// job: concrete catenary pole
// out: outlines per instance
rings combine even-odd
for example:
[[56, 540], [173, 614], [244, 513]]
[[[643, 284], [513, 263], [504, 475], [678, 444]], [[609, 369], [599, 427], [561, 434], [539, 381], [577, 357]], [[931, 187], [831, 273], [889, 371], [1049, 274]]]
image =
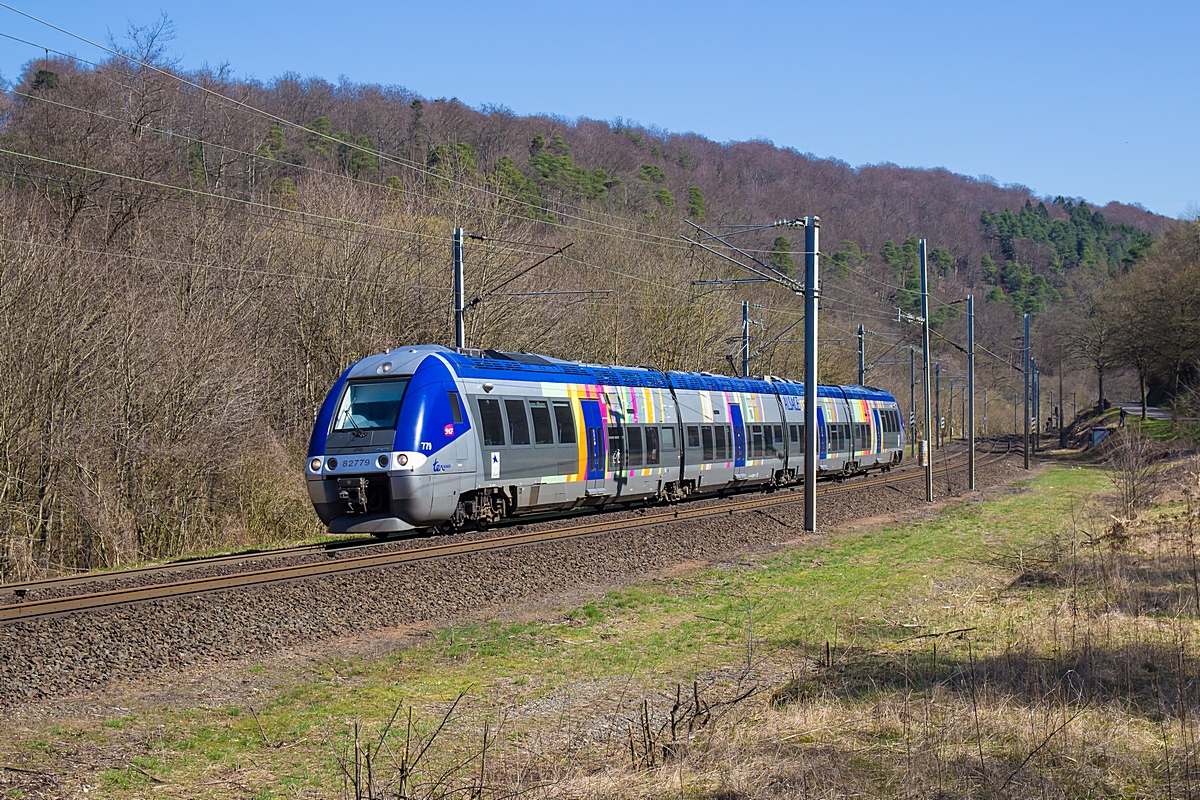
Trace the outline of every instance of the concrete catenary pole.
[[858, 385], [865, 385], [865, 329], [863, 325], [859, 324], [857, 329], [858, 343]]
[[[968, 396], [967, 425], [968, 451], [968, 491], [975, 491], [975, 353], [974, 330], [974, 299], [973, 294], [967, 294], [967, 337], [968, 383], [967, 390]], [[984, 398], [984, 427], [986, 433], [986, 388]]]
[[749, 341], [750, 337], [749, 304], [748, 300], [742, 300], [742, 377], [749, 377], [748, 372], [749, 354], [750, 350]]
[[926, 502], [933, 502], [933, 483], [932, 458], [929, 452], [930, 445], [931, 419], [930, 376], [930, 351], [929, 312], [927, 278], [927, 241], [923, 238], [919, 240], [922, 333], [924, 414], [924, 437], [922, 443], [925, 453]]
[[1067, 448], [1067, 436], [1065, 422], [1065, 401], [1063, 367], [1063, 359], [1060, 351], [1060, 359], [1058, 368], [1059, 386], [1059, 403], [1057, 407], [1057, 415], [1059, 434], [1059, 444], [1061, 450]]
[[463, 244], [463, 228], [453, 228], [454, 296], [455, 336], [455, 346], [460, 349], [465, 347], [465, 296], [463, 271], [464, 267]]
[[1037, 367], [1036, 362], [1036, 358], [1031, 357], [1032, 393], [1032, 399], [1033, 411], [1031, 420], [1033, 435], [1033, 452], [1036, 453], [1040, 448], [1040, 394], [1041, 390], [1040, 381], [1040, 371]]
[[805, 358], [804, 369], [805, 391], [805, 444], [804, 487], [805, 531], [816, 532], [816, 479], [818, 452], [817, 447], [818, 355], [819, 243], [819, 216], [805, 217]]
[[940, 362], [936, 362], [935, 366], [934, 393], [936, 437], [937, 447], [941, 448], [944, 444], [944, 439], [943, 418], [940, 412]]
[[910, 345], [910, 399], [909, 434], [911, 455], [915, 457], [916, 453], [915, 416], [915, 348]]
[[948, 440], [952, 445], [953, 441], [953, 408], [955, 401], [955, 383], [952, 377], [949, 382], [949, 398], [946, 431]]
[[1030, 314], [1026, 313], [1024, 317], [1023, 362], [1024, 410], [1024, 468], [1028, 471], [1031, 467], [1030, 449], [1031, 435], [1030, 429], [1031, 401], [1030, 393], [1032, 376], [1030, 368], [1031, 364], [1030, 349]]

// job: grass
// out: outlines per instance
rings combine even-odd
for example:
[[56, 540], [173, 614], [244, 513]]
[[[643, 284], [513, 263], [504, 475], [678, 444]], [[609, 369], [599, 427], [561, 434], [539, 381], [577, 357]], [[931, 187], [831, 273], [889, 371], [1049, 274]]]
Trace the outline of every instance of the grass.
[[[378, 785], [396, 781], [406, 742], [434, 742], [406, 785], [412, 796], [437, 796], [436, 776], [448, 768], [456, 782], [515, 791], [541, 785], [547, 794], [698, 797], [815, 794], [1028, 796], [1033, 793], [1150, 796], [1164, 791], [1167, 767], [1174, 769], [1171, 792], [1196, 789], [1195, 627], [1186, 551], [1177, 533], [1193, 506], [1174, 496], [1161, 513], [1142, 515], [1146, 528], [1114, 537], [1095, 498], [1109, 488], [1103, 473], [1087, 468], [1050, 467], [1022, 485], [1021, 492], [956, 503], [928, 519], [835, 535], [818, 544], [613, 591], [547, 619], [479, 621], [447, 628], [381, 657], [331, 659], [299, 677], [270, 662], [245, 667], [245, 679], [260, 690], [250, 702], [184, 709], [152, 708], [98, 722], [60, 721], [0, 749], [0, 755], [65, 771], [77, 749], [53, 744], [87, 741], [95, 764], [89, 797], [141, 797], [152, 783], [155, 795], [353, 796], [352, 776], [374, 748]], [[443, 714], [461, 699], [438, 733]]]

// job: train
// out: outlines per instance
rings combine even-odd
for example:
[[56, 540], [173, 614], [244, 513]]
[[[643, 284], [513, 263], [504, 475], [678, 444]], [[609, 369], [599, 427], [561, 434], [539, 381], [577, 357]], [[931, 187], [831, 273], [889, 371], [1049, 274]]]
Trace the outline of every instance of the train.
[[[392, 349], [355, 362], [333, 384], [318, 411], [308, 449], [305, 480], [315, 511], [331, 533], [369, 533], [380, 537], [420, 528], [447, 532], [488, 526], [512, 517], [681, 501], [689, 497], [773, 489], [802, 481], [804, 470], [804, 385], [778, 377], [744, 378], [714, 374], [583, 363], [523, 352], [452, 349], [437, 344]], [[899, 466], [904, 456], [906, 430], [900, 409], [892, 394], [870, 386], [821, 384], [818, 391], [818, 475], [846, 476]]]

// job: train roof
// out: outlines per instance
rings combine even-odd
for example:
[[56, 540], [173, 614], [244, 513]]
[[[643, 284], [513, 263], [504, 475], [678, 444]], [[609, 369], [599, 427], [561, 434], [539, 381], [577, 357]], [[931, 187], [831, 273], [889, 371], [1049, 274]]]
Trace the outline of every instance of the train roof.
[[[488, 380], [520, 380], [569, 383], [586, 382], [614, 386], [664, 388], [773, 394], [777, 390], [781, 394], [804, 396], [804, 383], [779, 378], [743, 378], [703, 372], [663, 371], [647, 367], [626, 367], [570, 361], [532, 353], [515, 353], [493, 350], [461, 352], [439, 348], [429, 348], [451, 363], [460, 377]], [[893, 400], [892, 395], [875, 387], [820, 385], [818, 395], [824, 397], [837, 396], [843, 392], [847, 398]]]

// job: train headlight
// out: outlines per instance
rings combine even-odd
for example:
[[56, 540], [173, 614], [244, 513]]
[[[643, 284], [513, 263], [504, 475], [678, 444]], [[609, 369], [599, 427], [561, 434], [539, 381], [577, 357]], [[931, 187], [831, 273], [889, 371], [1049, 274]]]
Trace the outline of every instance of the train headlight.
[[398, 455], [397, 460], [398, 464], [403, 467], [407, 465], [409, 460], [406, 454], [402, 453]]
[[387, 466], [389, 459], [388, 455], [380, 455], [377, 460], [377, 463], [380, 468], [383, 468]]
[[338, 463], [337, 459], [332, 457], [327, 460], [326, 465], [329, 470], [336, 470]]
[[310, 460], [309, 466], [310, 470], [315, 472], [320, 470], [322, 462], [321, 457], [315, 457]]

